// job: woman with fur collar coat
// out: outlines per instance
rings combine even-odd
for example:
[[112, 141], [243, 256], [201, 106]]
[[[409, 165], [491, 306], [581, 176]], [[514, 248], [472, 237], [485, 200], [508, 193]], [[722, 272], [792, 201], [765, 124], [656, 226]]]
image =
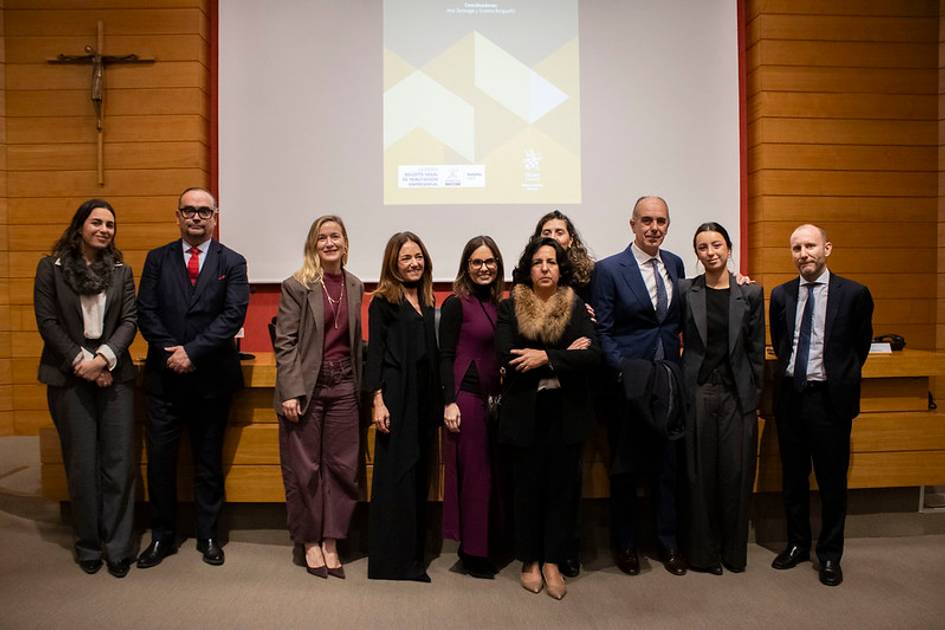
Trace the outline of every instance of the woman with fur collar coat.
[[516, 555], [523, 563], [521, 582], [525, 589], [537, 593], [545, 586], [550, 596], [561, 600], [567, 589], [557, 565], [564, 557], [575, 514], [574, 494], [580, 492], [578, 465], [582, 445], [593, 425], [593, 409], [587, 379], [600, 359], [600, 349], [594, 328], [583, 302], [569, 286], [571, 270], [566, 251], [552, 238], [540, 238], [529, 241], [513, 274], [514, 287], [509, 298], [499, 306], [496, 341], [500, 364], [504, 370], [503, 394], [499, 425], [500, 441], [511, 447], [513, 462], [513, 501]]

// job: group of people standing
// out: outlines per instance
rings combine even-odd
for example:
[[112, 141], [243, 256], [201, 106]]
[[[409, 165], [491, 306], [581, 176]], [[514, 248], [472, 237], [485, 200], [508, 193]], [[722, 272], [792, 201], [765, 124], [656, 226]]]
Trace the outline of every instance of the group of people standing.
[[[366, 359], [361, 332], [363, 283], [345, 268], [350, 246], [343, 220], [334, 214], [316, 218], [306, 238], [301, 268], [283, 283], [274, 336], [277, 371], [274, 397], [290, 534], [310, 575], [345, 578], [337, 543], [348, 534], [358, 495], [360, 417], [368, 414], [377, 432], [371, 449], [368, 577], [429, 582], [425, 559], [428, 493], [437, 425], [445, 426], [441, 448], [445, 470], [442, 535], [459, 541], [460, 566], [472, 577], [493, 578], [502, 522], [508, 524], [523, 588], [561, 599], [567, 592], [565, 577], [579, 573], [582, 446], [598, 420], [608, 425], [611, 448], [611, 526], [615, 563], [625, 574], [639, 574], [637, 485], [648, 483], [661, 559], [670, 573], [743, 571], [747, 563], [748, 510], [753, 484], [765, 341], [764, 299], [761, 287], [730, 271], [732, 243], [723, 225], [704, 222], [694, 234], [693, 247], [705, 273], [687, 280], [681, 258], [661, 248], [670, 223], [668, 205], [658, 196], [637, 199], [629, 223], [634, 239], [625, 251], [594, 262], [572, 221], [558, 210], [541, 217], [516, 263], [507, 299], [503, 257], [492, 237], [476, 235], [463, 248], [451, 296], [442, 303], [437, 329], [430, 254], [418, 235], [403, 231], [389, 238], [369, 308]], [[222, 438], [233, 390], [241, 383], [234, 338], [249, 303], [245, 259], [211, 239], [218, 207], [204, 189], [187, 189], [179, 199], [177, 218], [183, 238], [149, 253], [136, 301], [132, 276], [114, 243], [115, 211], [101, 199], [80, 206], [69, 228], [37, 270], [35, 305], [44, 347], [39, 379], [48, 385], [50, 412], [59, 431], [74, 509], [77, 562], [91, 574], [106, 560], [111, 574], [125, 576], [132, 560], [133, 471], [131, 386], [135, 371], [126, 352], [138, 326], [150, 344], [146, 363], [148, 484], [154, 514], [151, 543], [137, 559], [140, 569], [154, 566], [176, 550], [176, 458], [180, 432], [189, 430], [194, 453], [198, 548], [208, 564], [224, 563], [215, 525], [223, 501]], [[785, 570], [810, 557], [807, 476], [813, 463], [824, 505], [819, 555], [821, 582], [839, 585], [851, 421], [858, 413], [860, 371], [870, 342], [872, 302], [867, 288], [829, 273], [825, 266], [832, 247], [823, 230], [806, 224], [791, 234], [791, 252], [801, 277], [777, 288], [771, 298], [771, 335], [779, 362], [777, 421], [783, 467], [789, 544], [772, 565]], [[639, 410], [665, 394], [680, 401], [677, 431], [644, 421]], [[646, 400], [628, 396], [644, 380]]]

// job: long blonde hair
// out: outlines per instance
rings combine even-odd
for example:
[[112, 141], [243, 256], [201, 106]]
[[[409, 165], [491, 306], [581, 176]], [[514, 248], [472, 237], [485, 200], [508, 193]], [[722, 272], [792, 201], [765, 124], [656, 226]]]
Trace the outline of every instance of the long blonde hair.
[[404, 295], [403, 281], [398, 272], [398, 260], [401, 248], [408, 242], [414, 242], [419, 247], [424, 258], [424, 267], [418, 292], [418, 297], [422, 304], [429, 306], [435, 306], [432, 277], [432, 261], [424, 244], [416, 234], [407, 231], [394, 234], [389, 240], [385, 248], [379, 282], [372, 295], [384, 297], [388, 302], [399, 304], [403, 301]]
[[311, 226], [307, 236], [303, 252], [303, 263], [301, 268], [294, 273], [293, 277], [308, 289], [313, 284], [322, 281], [323, 271], [317, 249], [317, 244], [319, 232], [322, 226], [330, 221], [339, 224], [344, 241], [342, 256], [342, 267], [347, 263], [349, 246], [346, 228], [341, 218], [336, 215], [324, 215], [317, 218]]

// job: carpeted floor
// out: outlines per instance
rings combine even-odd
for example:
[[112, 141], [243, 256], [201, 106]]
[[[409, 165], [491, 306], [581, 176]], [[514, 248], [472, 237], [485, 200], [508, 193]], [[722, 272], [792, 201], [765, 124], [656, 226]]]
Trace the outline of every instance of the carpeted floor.
[[672, 576], [651, 558], [642, 574], [633, 578], [618, 572], [605, 552], [599, 553], [578, 579], [570, 581], [568, 597], [558, 603], [544, 594], [532, 595], [517, 586], [518, 564], [511, 564], [493, 581], [480, 581], [449, 571], [456, 556], [445, 552], [430, 566], [431, 584], [367, 581], [365, 557], [347, 564], [348, 580], [320, 580], [291, 563], [292, 549], [283, 530], [259, 530], [231, 533], [225, 566], [212, 568], [202, 562], [191, 538], [178, 553], [151, 570], [132, 570], [128, 577], [118, 581], [103, 570], [93, 576], [84, 575], [72, 561], [70, 529], [60, 523], [59, 506], [39, 498], [35, 438], [2, 438], [0, 469], [0, 628], [118, 628], [417, 628], [764, 628], [857, 628], [924, 629], [945, 627], [945, 535], [849, 539], [844, 559], [845, 583], [837, 588], [823, 587], [810, 563], [782, 573], [769, 568], [774, 552], [755, 544], [750, 547], [749, 569], [743, 574]]

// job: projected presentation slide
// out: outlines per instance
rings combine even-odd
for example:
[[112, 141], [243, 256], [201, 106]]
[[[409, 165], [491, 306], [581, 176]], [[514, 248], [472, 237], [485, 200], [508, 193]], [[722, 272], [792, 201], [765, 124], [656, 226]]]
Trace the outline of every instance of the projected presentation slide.
[[569, 204], [581, 202], [581, 154], [578, 1], [506, 0], [499, 2], [474, 2], [431, 0], [385, 0], [383, 26], [383, 192], [385, 204]]

